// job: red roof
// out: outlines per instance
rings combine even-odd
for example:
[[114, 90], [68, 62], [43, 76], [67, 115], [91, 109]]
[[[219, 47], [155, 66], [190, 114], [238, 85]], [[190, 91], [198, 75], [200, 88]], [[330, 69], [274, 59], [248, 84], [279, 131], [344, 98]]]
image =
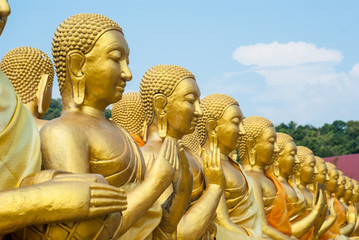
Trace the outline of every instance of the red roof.
[[335, 164], [334, 162], [336, 161], [336, 164], [337, 168], [341, 170], [345, 175], [358, 181], [359, 181], [359, 154], [352, 154], [350, 155], [346, 155], [329, 157], [323, 158], [325, 161]]

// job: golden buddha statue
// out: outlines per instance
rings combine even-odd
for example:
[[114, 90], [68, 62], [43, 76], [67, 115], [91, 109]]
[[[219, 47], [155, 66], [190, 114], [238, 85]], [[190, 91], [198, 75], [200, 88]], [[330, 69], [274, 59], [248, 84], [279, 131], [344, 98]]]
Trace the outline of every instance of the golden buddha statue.
[[[261, 220], [253, 192], [251, 179], [248, 178], [239, 164], [229, 156], [232, 151], [238, 149], [240, 136], [245, 133], [244, 128], [242, 123], [243, 115], [236, 100], [229, 96], [222, 94], [211, 94], [201, 100], [201, 107], [204, 113], [199, 119], [199, 123], [197, 129], [200, 144], [205, 151], [203, 153], [216, 151], [217, 145], [220, 152], [222, 166], [225, 179], [225, 187], [216, 211], [217, 215], [215, 221], [218, 227], [217, 239], [229, 239], [228, 234], [235, 232], [239, 233], [235, 239], [244, 239], [243, 229], [247, 230], [245, 234], [257, 239], [261, 238], [263, 234], [261, 226]], [[214, 181], [214, 179], [209, 179], [209, 180]]]
[[[327, 215], [328, 207], [325, 194], [321, 188], [317, 189], [317, 192], [314, 193], [311, 191], [309, 186], [313, 184], [317, 174], [318, 174], [318, 170], [316, 164], [316, 160], [313, 153], [309, 148], [302, 146], [297, 146], [298, 151], [297, 152], [299, 160], [298, 168], [296, 170], [294, 178], [296, 184], [303, 195], [307, 206], [307, 211], [311, 212], [315, 203], [320, 199], [323, 199], [324, 205], [321, 210], [320, 215], [314, 226], [314, 232], [313, 234], [315, 239], [318, 239], [320, 237], [319, 232], [324, 222]], [[325, 221], [332, 221], [332, 217], [330, 219]], [[323, 231], [324, 234], [327, 231]], [[326, 179], [326, 177], [323, 178]]]
[[[359, 204], [358, 206], [359, 198], [359, 182], [354, 179], [352, 179], [353, 185], [354, 185], [353, 190], [353, 197], [352, 201], [354, 205], [357, 210], [357, 216], [359, 215]], [[359, 223], [358, 218], [357, 218], [355, 227], [354, 228], [352, 236], [358, 236], [359, 227]]]
[[143, 104], [140, 93], [136, 92], [131, 92], [123, 95], [121, 100], [116, 103], [112, 105], [112, 121], [126, 129], [132, 136], [136, 140], [137, 144], [141, 147], [145, 145], [147, 128], [147, 124], [145, 122], [146, 117]]
[[342, 224], [341, 229], [342, 234], [346, 236], [351, 236], [354, 231], [355, 225], [356, 225], [357, 215], [357, 211], [354, 204], [352, 200], [353, 196], [353, 192], [354, 186], [352, 180], [348, 176], [344, 176], [345, 180], [345, 189], [344, 194], [340, 199], [341, 203], [343, 207], [346, 212], [346, 219], [345, 224]]
[[33, 116], [39, 130], [48, 121], [41, 119], [48, 109], [51, 103], [52, 87], [54, 72], [53, 66], [51, 61], [47, 54], [38, 49], [29, 47], [19, 47], [11, 50], [7, 53], [5, 55], [0, 63], [0, 68], [7, 76], [13, 85], [18, 96], [20, 96], [21, 100]]
[[253, 181], [253, 190], [255, 198], [258, 204], [258, 208], [261, 216], [263, 232], [271, 238], [274, 239], [290, 239], [292, 232], [291, 225], [289, 219], [290, 211], [287, 210], [287, 201], [285, 192], [281, 184], [266, 168], [272, 165], [274, 158], [274, 154], [278, 153], [279, 149], [276, 141], [277, 135], [273, 125], [270, 121], [263, 117], [251, 116], [244, 119], [243, 123], [246, 133], [242, 136], [239, 148], [240, 159], [247, 174]]
[[299, 239], [304, 240], [313, 238], [314, 230], [314, 223], [318, 220], [323, 204], [322, 198], [318, 201], [311, 212], [307, 211], [304, 197], [297, 187], [289, 181], [292, 177], [294, 175], [295, 165], [300, 163], [297, 154], [297, 148], [293, 138], [287, 134], [283, 133], [277, 133], [277, 142], [279, 149], [279, 153], [275, 155], [274, 161], [270, 170], [276, 177], [280, 181], [291, 204], [288, 208], [293, 208], [290, 219], [293, 235]]
[[[324, 219], [322, 219], [323, 223], [318, 232], [318, 236], [320, 240], [325, 240], [331, 238], [336, 238], [337, 235], [341, 235], [335, 231], [337, 230], [331, 231], [331, 229], [336, 229], [336, 228], [335, 224], [337, 219], [337, 215], [334, 208], [334, 201], [329, 195], [325, 194], [326, 199], [327, 197], [327, 202], [329, 202], [328, 207], [330, 209], [325, 208], [326, 212], [322, 211], [323, 218], [325, 217], [325, 221]], [[312, 192], [316, 192], [316, 187], [319, 183], [320, 184], [326, 188], [329, 181], [330, 180], [329, 175], [328, 169], [324, 159], [321, 158], [315, 155], [317, 173], [315, 177], [314, 184], [310, 185], [309, 188], [311, 188]], [[324, 192], [327, 193], [327, 191]]]
[[[202, 168], [202, 161], [196, 153], [180, 146], [173, 147], [172, 152], [177, 156], [172, 163], [176, 173], [172, 184], [160, 199], [163, 210], [162, 221], [154, 232], [155, 239], [201, 239], [214, 239], [216, 229], [213, 220], [218, 203], [223, 190], [223, 174], [218, 159], [217, 164], [209, 164]], [[192, 73], [182, 67], [171, 65], [158, 65], [149, 69], [143, 76], [140, 87], [140, 91], [146, 114], [146, 122], [148, 126], [146, 145], [142, 148], [147, 166], [151, 164], [153, 156], [157, 156], [164, 142], [164, 137], [171, 138], [175, 141], [181, 139], [184, 135], [192, 133], [195, 129], [198, 119], [203, 113], [199, 104], [200, 91]]]
[[128, 202], [126, 211], [119, 212], [82, 222], [75, 222], [59, 224], [48, 224], [34, 229], [40, 236], [55, 239], [60, 239], [64, 236], [76, 236], [85, 239], [108, 239], [127, 238], [131, 239], [144, 224], [151, 224], [161, 216], [155, 208], [153, 213], [148, 211], [159, 197], [172, 181], [173, 170], [167, 159], [167, 149], [174, 147], [171, 141], [165, 141], [162, 151], [154, 161], [150, 169], [146, 170], [141, 152], [132, 137], [121, 127], [106, 119], [104, 112], [107, 106], [120, 100], [127, 81], [131, 80], [132, 76], [128, 66], [129, 49], [120, 26], [110, 19], [99, 14], [77, 14], [62, 22], [55, 33], [52, 46], [54, 62], [56, 69], [63, 106], [62, 115], [46, 124], [41, 131], [41, 147], [43, 158], [43, 165], [45, 169], [54, 169], [82, 173], [95, 173], [103, 175], [110, 185], [125, 188]]
[[[19, 97], [15, 92], [11, 83], [0, 69], [0, 179], [0, 239], [7, 233], [15, 231], [32, 224], [41, 224], [49, 222], [77, 220], [92, 218], [126, 209], [126, 198], [122, 190], [106, 185], [106, 181], [101, 175], [87, 174], [69, 174], [65, 172], [51, 170], [39, 172], [41, 163], [39, 134], [34, 120], [30, 113], [22, 103]], [[7, 0], [0, 0], [0, 35], [3, 30], [10, 10]]]

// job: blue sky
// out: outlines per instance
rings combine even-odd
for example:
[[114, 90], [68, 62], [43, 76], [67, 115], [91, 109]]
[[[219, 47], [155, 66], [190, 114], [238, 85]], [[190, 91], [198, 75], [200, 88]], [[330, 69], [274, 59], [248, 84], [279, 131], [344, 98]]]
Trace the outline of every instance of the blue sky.
[[[195, 74], [203, 97], [213, 93], [225, 93], [237, 99], [245, 116], [255, 115], [267, 117], [276, 124], [293, 120], [300, 124], [311, 124], [317, 126], [337, 120], [359, 120], [359, 26], [358, 1], [288, 1], [216, 1], [188, 0], [176, 1], [104, 0], [100, 1], [88, 0], [63, 0], [59, 1], [33, 0], [9, 0], [12, 11], [5, 29], [0, 39], [0, 57], [14, 47], [27, 46], [39, 48], [51, 56], [51, 43], [53, 34], [60, 23], [73, 14], [84, 12], [100, 13], [116, 21], [123, 29], [130, 48], [130, 68], [133, 74], [133, 79], [127, 86], [126, 92], [137, 91], [142, 76], [147, 69], [156, 64], [173, 64], [183, 66]], [[60, 97], [57, 85], [55, 81], [53, 98]]]

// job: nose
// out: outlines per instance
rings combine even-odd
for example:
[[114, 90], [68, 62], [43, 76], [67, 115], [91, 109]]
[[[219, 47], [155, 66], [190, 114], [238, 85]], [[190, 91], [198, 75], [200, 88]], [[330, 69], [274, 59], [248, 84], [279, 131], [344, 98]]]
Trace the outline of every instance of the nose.
[[314, 168], [314, 175], [317, 175], [318, 174], [318, 170], [316, 166]]
[[327, 183], [330, 179], [328, 174], [326, 174], [326, 181]]
[[295, 158], [295, 162], [297, 165], [301, 163], [300, 162], [298, 155], [296, 154], [294, 158]]
[[128, 66], [127, 61], [123, 61], [123, 64], [121, 64], [121, 78], [126, 81], [130, 81], [132, 78], [132, 74]]
[[280, 150], [276, 141], [274, 144], [274, 153], [279, 153]]
[[242, 136], [246, 134], [246, 131], [243, 124], [243, 121], [241, 121], [239, 125], [239, 135]]
[[10, 15], [11, 11], [10, 7], [7, 0], [0, 0], [0, 17], [6, 17]]
[[200, 104], [198, 100], [196, 101], [195, 102], [195, 110], [194, 115], [198, 118], [203, 116], [203, 112], [200, 106]]

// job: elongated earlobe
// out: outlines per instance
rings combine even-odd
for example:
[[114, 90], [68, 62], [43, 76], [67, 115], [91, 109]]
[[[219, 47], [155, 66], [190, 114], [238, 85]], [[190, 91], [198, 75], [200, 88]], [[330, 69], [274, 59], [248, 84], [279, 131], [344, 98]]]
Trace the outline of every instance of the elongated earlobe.
[[38, 116], [36, 116], [41, 118], [47, 110], [45, 106], [46, 105], [45, 101], [46, 97], [45, 98], [46, 91], [46, 87], [48, 83], [49, 77], [49, 75], [47, 74], [43, 74], [41, 77], [38, 87], [37, 96], [37, 108]]
[[69, 53], [66, 60], [69, 67], [68, 69], [70, 77], [73, 82], [73, 94], [74, 100], [77, 105], [81, 105], [83, 103], [85, 95], [85, 81], [83, 77], [84, 75], [82, 72], [82, 68], [84, 64], [85, 60], [85, 57], [83, 53], [77, 50], [74, 50]]
[[159, 135], [161, 138], [165, 138], [167, 135], [167, 124], [168, 126], [167, 118], [167, 114], [165, 110], [165, 106], [167, 105], [167, 97], [163, 94], [156, 94], [153, 99], [153, 105], [155, 112], [157, 120], [158, 129]]

